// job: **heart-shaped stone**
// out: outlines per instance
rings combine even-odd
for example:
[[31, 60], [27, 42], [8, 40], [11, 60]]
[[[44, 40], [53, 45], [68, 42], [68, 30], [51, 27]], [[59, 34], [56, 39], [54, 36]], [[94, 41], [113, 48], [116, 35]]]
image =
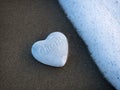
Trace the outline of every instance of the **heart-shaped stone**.
[[47, 40], [43, 40], [35, 42], [32, 47], [31, 51], [34, 58], [38, 61], [44, 64], [56, 67], [60, 67], [64, 66], [67, 60], [68, 52], [68, 41], [65, 35], [60, 32], [54, 32], [50, 34], [46, 39]]

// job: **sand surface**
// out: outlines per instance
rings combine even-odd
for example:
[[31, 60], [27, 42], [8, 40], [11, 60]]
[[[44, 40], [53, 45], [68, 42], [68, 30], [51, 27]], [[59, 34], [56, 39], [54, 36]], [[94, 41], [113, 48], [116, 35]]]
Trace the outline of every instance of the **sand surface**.
[[[78, 35], [75, 30], [75, 29], [66, 17], [66, 16], [56, 0], [0, 0], [0, 90], [114, 90], [114, 89], [104, 78], [93, 61], [86, 46], [82, 40]], [[69, 53], [68, 60], [66, 64], [63, 68], [55, 68], [44, 65], [38, 62], [32, 57], [31, 52], [31, 47], [34, 42], [40, 40], [44, 39], [48, 36], [47, 35], [55, 31], [59, 31], [63, 33], [67, 36], [69, 43]]]

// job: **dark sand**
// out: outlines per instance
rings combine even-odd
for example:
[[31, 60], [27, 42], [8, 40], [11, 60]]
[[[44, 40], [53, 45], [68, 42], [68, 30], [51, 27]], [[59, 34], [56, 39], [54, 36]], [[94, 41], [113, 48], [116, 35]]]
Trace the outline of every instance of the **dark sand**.
[[[0, 0], [0, 90], [114, 90], [114, 89], [104, 78], [98, 69], [90, 56], [90, 55], [87, 48], [82, 40], [78, 35], [72, 25], [66, 17], [66, 16], [56, 0]], [[69, 55], [68, 60], [64, 68], [55, 68], [44, 65], [38, 62], [32, 57], [31, 52], [31, 47], [34, 42], [38, 40], [45, 39], [47, 35], [54, 31], [58, 31], [62, 32], [67, 36], [69, 43]]]

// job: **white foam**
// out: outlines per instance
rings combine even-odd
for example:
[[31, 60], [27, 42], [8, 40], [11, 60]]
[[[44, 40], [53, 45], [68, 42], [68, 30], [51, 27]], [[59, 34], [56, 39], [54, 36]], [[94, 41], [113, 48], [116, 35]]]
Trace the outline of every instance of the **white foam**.
[[[83, 39], [86, 44], [87, 45], [92, 57], [99, 68], [100, 70], [106, 78], [116, 89], [120, 90], [120, 24], [118, 20], [115, 18], [120, 18], [117, 14], [115, 17], [114, 16], [113, 11], [115, 10], [110, 10], [109, 11], [107, 7], [109, 7], [109, 9], [114, 8], [118, 8], [113, 5], [110, 8], [111, 2], [108, 6], [105, 6], [106, 3], [102, 2], [101, 1], [101, 0], [59, 0], [60, 3], [65, 12], [72, 23], [76, 29], [78, 33]], [[103, 3], [105, 4], [100, 4]], [[120, 9], [116, 9], [118, 10]], [[117, 11], [115, 12], [117, 13]]]

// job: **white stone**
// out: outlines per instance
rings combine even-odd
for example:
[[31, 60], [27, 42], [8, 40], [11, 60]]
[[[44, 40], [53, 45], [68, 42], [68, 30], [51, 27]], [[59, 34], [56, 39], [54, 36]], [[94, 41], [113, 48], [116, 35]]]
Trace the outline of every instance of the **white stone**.
[[54, 32], [50, 34], [46, 39], [47, 40], [43, 40], [35, 42], [32, 47], [31, 51], [34, 58], [38, 61], [44, 64], [56, 67], [63, 67], [65, 64], [67, 60], [68, 52], [68, 41], [65, 35], [60, 32]]
[[[84, 41], [88, 47], [89, 50], [94, 61], [97, 65], [100, 70], [109, 82], [118, 90], [120, 90], [120, 0], [59, 0], [59, 1], [61, 5], [68, 17], [71, 21], [75, 27], [77, 32]], [[113, 4], [116, 3], [118, 4]]]

